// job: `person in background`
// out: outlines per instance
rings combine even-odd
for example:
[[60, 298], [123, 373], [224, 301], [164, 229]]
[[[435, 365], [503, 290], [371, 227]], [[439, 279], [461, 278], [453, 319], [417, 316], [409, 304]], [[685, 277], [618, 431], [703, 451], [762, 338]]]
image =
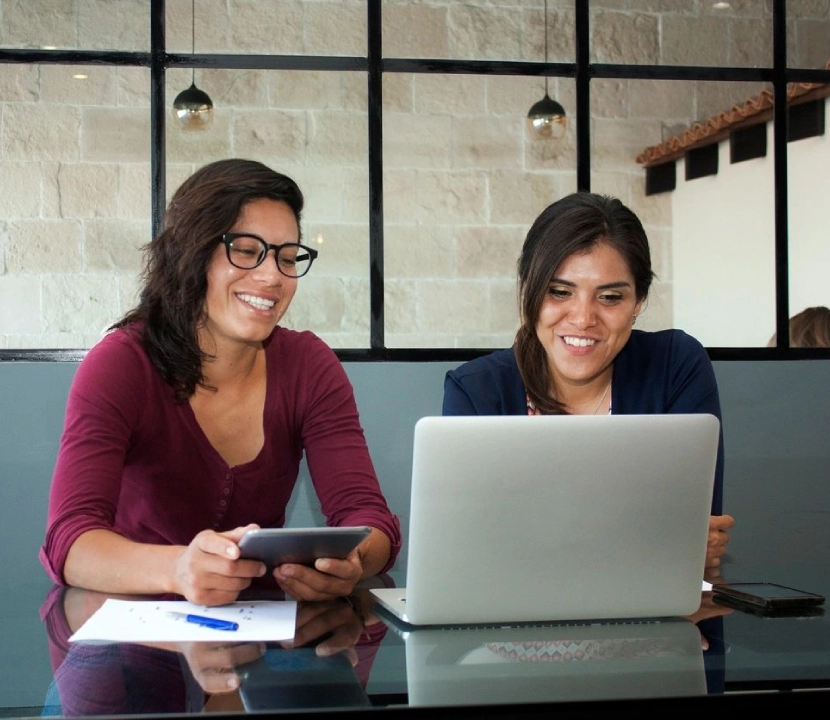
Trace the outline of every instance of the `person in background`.
[[[793, 348], [823, 348], [830, 347], [830, 309], [824, 306], [808, 307], [801, 312], [791, 317], [789, 321], [789, 346]], [[777, 343], [776, 337], [774, 333], [769, 342], [767, 347], [775, 347]]]
[[346, 560], [319, 559], [313, 567], [285, 563], [272, 572], [277, 584], [294, 599], [325, 600], [348, 595], [359, 580], [390, 568], [401, 545], [399, 522], [387, 506], [370, 459], [351, 386], [335, 354], [313, 333], [292, 331], [278, 325], [318, 252], [301, 244], [300, 219], [304, 198], [294, 180], [252, 160], [226, 159], [202, 167], [179, 187], [167, 209], [163, 232], [148, 245], [140, 300], [83, 359], [73, 380], [51, 488], [45, 540], [39, 557], [55, 582], [97, 591], [124, 594], [176, 594], [202, 606], [229, 603], [267, 570], [260, 561], [241, 559], [237, 543], [249, 528], [282, 526], [304, 452], [327, 525], [369, 525], [373, 531]]
[[[617, 199], [579, 191], [548, 206], [529, 229], [518, 263], [520, 326], [513, 347], [472, 360], [447, 373], [444, 386], [443, 415], [497, 415], [710, 413], [721, 419], [718, 391], [711, 361], [699, 342], [680, 330], [645, 332], [632, 329], [644, 307], [653, 277], [648, 240], [638, 217]], [[735, 519], [722, 513], [723, 443], [720, 436], [706, 559], [706, 569], [719, 567]]]

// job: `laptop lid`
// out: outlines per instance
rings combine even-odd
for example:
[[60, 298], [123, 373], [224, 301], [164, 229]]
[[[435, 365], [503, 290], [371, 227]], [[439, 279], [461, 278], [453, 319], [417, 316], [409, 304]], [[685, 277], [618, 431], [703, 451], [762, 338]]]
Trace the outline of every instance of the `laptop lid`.
[[463, 624], [659, 617], [691, 614], [699, 605], [719, 434], [719, 421], [712, 415], [686, 415], [425, 417], [415, 424], [406, 591], [389, 589], [377, 594], [389, 610], [413, 625]]

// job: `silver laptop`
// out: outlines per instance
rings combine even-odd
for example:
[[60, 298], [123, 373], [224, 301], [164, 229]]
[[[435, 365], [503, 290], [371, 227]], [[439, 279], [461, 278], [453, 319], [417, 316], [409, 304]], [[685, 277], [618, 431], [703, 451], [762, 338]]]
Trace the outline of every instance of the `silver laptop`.
[[699, 606], [720, 425], [714, 415], [687, 415], [422, 417], [415, 426], [406, 587], [372, 590], [379, 602], [403, 621], [415, 625], [503, 623], [680, 616], [693, 613]]
[[389, 624], [405, 643], [408, 704], [412, 706], [446, 706], [475, 704], [535, 703], [652, 697], [685, 697], [705, 695], [707, 691], [700, 632], [693, 623], [681, 618], [661, 621], [628, 620], [620, 622], [553, 624], [505, 627], [418, 627]]

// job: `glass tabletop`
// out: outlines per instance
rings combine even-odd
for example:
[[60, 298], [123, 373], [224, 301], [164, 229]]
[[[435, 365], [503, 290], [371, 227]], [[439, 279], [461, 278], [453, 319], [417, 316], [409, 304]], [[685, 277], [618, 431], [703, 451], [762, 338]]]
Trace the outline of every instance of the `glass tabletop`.
[[[810, 689], [830, 692], [830, 624], [823, 610], [794, 617], [765, 617], [723, 606], [703, 592], [700, 610], [689, 618], [525, 625], [512, 627], [414, 628], [399, 623], [374, 604], [368, 587], [357, 590], [351, 602], [299, 603], [295, 639], [289, 643], [69, 643], [68, 638], [109, 596], [35, 581], [9, 584], [0, 593], [0, 616], [4, 629], [0, 661], [4, 670], [0, 684], [0, 717], [63, 716], [183, 715], [211, 710], [234, 713], [397, 708], [501, 707], [667, 698], [714, 698], [782, 690]], [[829, 595], [830, 569], [805, 565], [781, 567], [730, 566], [725, 572], [730, 582], [767, 580]], [[374, 581], [402, 584], [394, 575]]]

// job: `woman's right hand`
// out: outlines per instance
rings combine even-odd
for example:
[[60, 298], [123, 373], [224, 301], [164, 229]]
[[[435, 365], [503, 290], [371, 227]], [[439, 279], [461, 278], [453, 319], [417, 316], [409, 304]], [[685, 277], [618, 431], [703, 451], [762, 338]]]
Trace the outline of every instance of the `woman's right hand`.
[[222, 533], [208, 530], [198, 533], [177, 559], [175, 566], [174, 591], [193, 603], [208, 606], [222, 605], [235, 601], [240, 592], [248, 587], [253, 579], [265, 575], [265, 565], [258, 560], [240, 559], [238, 543], [244, 533], [259, 526], [252, 524]]

